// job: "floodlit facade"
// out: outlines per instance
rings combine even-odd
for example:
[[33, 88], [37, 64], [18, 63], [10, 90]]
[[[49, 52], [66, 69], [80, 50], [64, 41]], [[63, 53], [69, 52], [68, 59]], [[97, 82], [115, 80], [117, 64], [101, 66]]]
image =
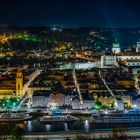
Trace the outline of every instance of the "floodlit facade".
[[0, 98], [16, 97], [20, 98], [21, 97], [22, 97], [23, 82], [23, 77], [22, 72], [20, 67], [19, 67], [16, 74], [16, 78], [11, 80], [10, 79], [8, 80], [3, 80], [0, 84]]
[[84, 69], [82, 70], [86, 69], [90, 69], [96, 67], [96, 62], [92, 62], [88, 61], [90, 62], [79, 62], [66, 64], [64, 67], [64, 69], [75, 69], [79, 70], [82, 69], [80, 70]]
[[118, 43], [113, 43], [112, 51], [115, 55], [116, 54], [121, 52], [120, 44]]

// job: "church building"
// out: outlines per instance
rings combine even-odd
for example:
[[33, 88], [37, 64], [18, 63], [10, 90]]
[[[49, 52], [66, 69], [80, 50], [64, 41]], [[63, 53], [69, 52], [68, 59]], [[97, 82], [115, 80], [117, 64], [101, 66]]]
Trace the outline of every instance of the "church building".
[[5, 98], [16, 97], [20, 98], [22, 97], [23, 81], [23, 77], [22, 72], [20, 67], [18, 67], [16, 74], [17, 75], [8, 75], [7, 79], [5, 75], [0, 77], [0, 99]]

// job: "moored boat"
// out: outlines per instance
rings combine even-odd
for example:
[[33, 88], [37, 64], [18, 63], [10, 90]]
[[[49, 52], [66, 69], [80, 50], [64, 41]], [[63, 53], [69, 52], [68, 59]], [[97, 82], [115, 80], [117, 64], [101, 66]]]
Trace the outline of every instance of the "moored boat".
[[32, 118], [32, 116], [27, 115], [29, 114], [19, 113], [2, 113], [0, 116], [0, 122], [15, 122], [24, 121], [28, 120]]
[[73, 122], [77, 120], [77, 118], [70, 115], [60, 115], [56, 116], [51, 115], [47, 116], [43, 116], [40, 120], [40, 122], [49, 123], [62, 122]]
[[90, 120], [91, 123], [109, 123], [107, 124], [112, 123], [135, 123], [140, 122], [140, 111], [102, 111], [104, 112], [94, 113], [92, 114], [92, 118]]

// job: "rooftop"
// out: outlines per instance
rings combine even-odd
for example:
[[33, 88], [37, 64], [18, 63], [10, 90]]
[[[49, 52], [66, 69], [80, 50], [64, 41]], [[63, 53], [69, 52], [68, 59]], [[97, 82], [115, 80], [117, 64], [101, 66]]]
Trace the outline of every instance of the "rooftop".
[[121, 52], [116, 55], [118, 56], [140, 56], [140, 52]]

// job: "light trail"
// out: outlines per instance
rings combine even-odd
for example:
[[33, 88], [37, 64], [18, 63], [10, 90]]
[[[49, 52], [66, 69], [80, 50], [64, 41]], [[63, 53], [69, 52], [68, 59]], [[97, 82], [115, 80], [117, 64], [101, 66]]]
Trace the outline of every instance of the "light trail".
[[116, 97], [112, 91], [107, 84], [104, 78], [102, 77], [101, 72], [99, 69], [99, 74], [100, 78], [103, 82], [105, 86], [110, 93], [111, 95], [114, 99], [115, 103], [115, 107], [118, 108], [118, 103]]
[[[28, 88], [30, 85], [38, 75], [41, 75], [39, 74], [43, 71], [41, 70], [36, 70], [36, 71], [32, 73], [29, 77], [30, 77], [29, 81], [24, 85], [22, 93], [23, 95], [23, 97], [20, 103], [19, 107], [21, 107], [24, 103], [26, 100], [27, 98], [28, 100], [29, 95], [27, 95]], [[31, 96], [30, 95], [30, 97], [31, 97]]]
[[83, 99], [81, 94], [79, 85], [76, 75], [75, 68], [74, 68], [72, 73], [75, 85], [76, 89], [77, 87], [78, 94], [80, 101], [81, 106], [83, 103]]

